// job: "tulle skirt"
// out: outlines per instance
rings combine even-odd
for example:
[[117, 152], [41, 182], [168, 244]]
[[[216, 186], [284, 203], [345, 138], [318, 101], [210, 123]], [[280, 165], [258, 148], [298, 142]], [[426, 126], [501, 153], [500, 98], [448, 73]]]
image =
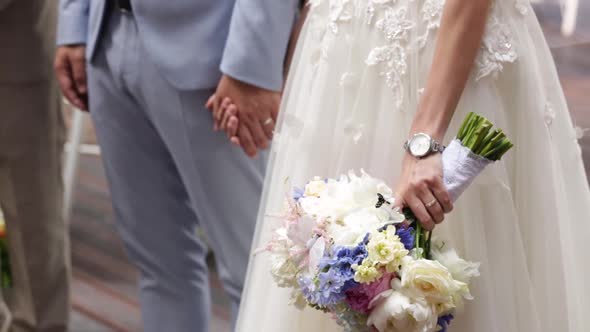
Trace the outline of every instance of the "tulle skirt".
[[[481, 114], [506, 131], [516, 146], [503, 160], [489, 167], [457, 201], [455, 209], [434, 232], [452, 243], [462, 257], [481, 263], [481, 276], [473, 281], [472, 290], [475, 300], [467, 303], [451, 325], [451, 331], [474, 332], [523, 331], [587, 332], [585, 321], [590, 311], [590, 268], [586, 244], [590, 242], [590, 193], [579, 146], [551, 55], [537, 20], [528, 2], [507, 0], [496, 1], [479, 55], [448, 132], [447, 142], [453, 137], [466, 114], [471, 111]], [[301, 34], [284, 97], [254, 240], [253, 251], [269, 241], [271, 232], [282, 222], [273, 216], [281, 212], [288, 183], [301, 186], [314, 176], [336, 177], [351, 170], [363, 170], [396, 186], [404, 152], [403, 147], [432, 59], [443, 0], [386, 1], [326, 0], [312, 2], [311, 12]], [[252, 255], [237, 326], [238, 332], [267, 331], [295, 332], [312, 331], [342, 331], [328, 315], [309, 309], [301, 311], [289, 305], [289, 291], [275, 286], [271, 277], [268, 257], [263, 253]]]

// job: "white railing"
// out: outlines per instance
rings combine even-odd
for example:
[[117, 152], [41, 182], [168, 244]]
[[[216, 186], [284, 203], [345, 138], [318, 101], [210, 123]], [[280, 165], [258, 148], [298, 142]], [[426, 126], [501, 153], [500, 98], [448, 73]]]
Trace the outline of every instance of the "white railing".
[[70, 127], [68, 135], [68, 140], [65, 147], [63, 177], [64, 186], [63, 209], [63, 215], [65, 220], [69, 220], [71, 213], [73, 201], [73, 195], [77, 181], [77, 176], [79, 156], [82, 153], [96, 155], [100, 154], [100, 149], [95, 145], [82, 144], [83, 137], [85, 126], [86, 113], [71, 106], [72, 108], [72, 115]]

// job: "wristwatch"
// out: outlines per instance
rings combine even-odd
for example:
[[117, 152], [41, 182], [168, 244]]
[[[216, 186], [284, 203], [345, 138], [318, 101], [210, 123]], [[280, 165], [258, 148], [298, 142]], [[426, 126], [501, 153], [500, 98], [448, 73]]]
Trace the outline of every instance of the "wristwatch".
[[417, 133], [407, 140], [404, 145], [404, 149], [410, 153], [414, 157], [419, 158], [423, 158], [438, 152], [443, 153], [445, 146], [437, 142], [433, 139], [427, 134], [423, 133]]

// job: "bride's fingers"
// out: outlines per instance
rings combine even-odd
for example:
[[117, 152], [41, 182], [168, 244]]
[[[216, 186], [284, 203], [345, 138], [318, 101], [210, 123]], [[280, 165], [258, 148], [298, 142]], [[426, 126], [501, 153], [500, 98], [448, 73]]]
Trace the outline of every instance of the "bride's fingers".
[[235, 116], [232, 116], [228, 121], [226, 132], [229, 138], [235, 137], [237, 134], [238, 129], [239, 125], [239, 118]]
[[220, 128], [220, 124], [223, 114], [226, 112], [227, 108], [231, 103], [231, 99], [226, 97], [222, 100], [222, 101], [219, 107], [215, 110], [214, 115], [215, 126], [218, 130]]
[[213, 115], [214, 117], [213, 122], [214, 120], [214, 124], [213, 127], [214, 131], [218, 131], [220, 128], [219, 123], [216, 119], [217, 115], [217, 113], [225, 113], [225, 107], [224, 109], [222, 105], [216, 110], [215, 110]]
[[223, 117], [220, 124], [220, 129], [226, 132], [229, 119], [233, 116], [233, 117], [237, 116], [237, 106], [234, 104], [230, 104], [223, 115]]
[[239, 137], [235, 136], [230, 139], [231, 143], [237, 146], [241, 147], [241, 145]]
[[434, 229], [435, 224], [425, 206], [423, 202], [415, 195], [409, 195], [405, 199], [407, 207], [409, 207], [412, 211], [418, 220], [422, 225], [425, 229], [430, 230]]
[[439, 179], [439, 180], [435, 181], [431, 184], [431, 188], [432, 192], [440, 204], [442, 208], [444, 213], [450, 213], [453, 209], [453, 204], [451, 200], [450, 196], [448, 192], [444, 186], [443, 181]]
[[444, 221], [444, 214], [443, 209], [439, 203], [437, 199], [430, 190], [426, 190], [425, 192], [421, 193], [420, 198], [436, 225]]

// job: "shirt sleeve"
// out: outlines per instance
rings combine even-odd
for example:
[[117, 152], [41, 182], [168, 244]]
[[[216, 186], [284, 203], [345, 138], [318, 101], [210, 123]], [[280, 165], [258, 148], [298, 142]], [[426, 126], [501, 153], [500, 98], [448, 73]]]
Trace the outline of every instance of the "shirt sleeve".
[[60, 45], [85, 44], [87, 40], [89, 13], [89, 8], [90, 0], [60, 0], [59, 11], [59, 19], [57, 33], [57, 44]]

